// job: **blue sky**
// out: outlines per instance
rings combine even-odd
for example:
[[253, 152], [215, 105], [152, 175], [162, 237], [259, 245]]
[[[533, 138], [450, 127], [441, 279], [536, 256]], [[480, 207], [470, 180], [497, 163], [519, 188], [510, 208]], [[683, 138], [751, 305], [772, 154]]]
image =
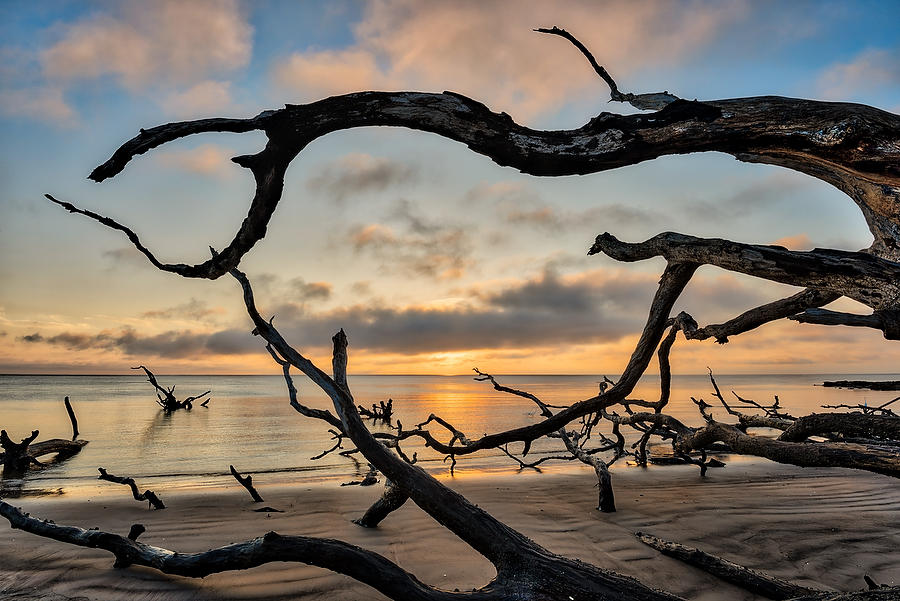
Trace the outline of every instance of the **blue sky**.
[[[138, 159], [116, 178], [98, 185], [86, 180], [86, 175], [140, 128], [188, 118], [253, 115], [265, 109], [363, 89], [453, 90], [472, 96], [534, 128], [577, 127], [601, 110], [629, 112], [607, 101], [608, 92], [579, 54], [562, 40], [530, 32], [532, 27], [560, 25], [583, 40], [627, 92], [668, 90], [685, 98], [722, 98], [771, 94], [865, 103], [900, 112], [900, 2], [358, 2], [160, 2], [0, 2], [0, 282], [0, 372], [123, 373], [135, 360], [182, 372], [266, 373], [268, 360], [250, 336], [233, 281], [190, 281], [154, 271], [119, 236], [44, 201], [46, 191], [129, 224], [167, 261], [199, 262], [209, 246], [226, 245], [246, 212], [253, 181], [227, 158], [256, 151], [265, 143], [262, 133], [206, 135], [172, 143]], [[741, 164], [722, 154], [670, 157], [608, 173], [562, 178], [527, 177], [430, 134], [373, 128], [335, 133], [311, 144], [289, 169], [284, 200], [267, 237], [244, 260], [264, 305], [311, 354], [326, 352], [329, 329], [344, 326], [356, 346], [358, 370], [375, 373], [462, 373], [475, 364], [496, 372], [613, 373], [625, 363], [661, 265], [655, 261], [625, 266], [584, 254], [596, 234], [606, 230], [633, 241], [667, 230], [803, 248], [818, 246], [859, 249], [871, 241], [860, 214], [846, 196], [818, 181], [774, 167]], [[682, 370], [823, 372], [895, 370], [900, 353], [874, 332], [775, 323], [724, 346], [685, 344], [678, 349]], [[701, 322], [716, 321], [791, 291], [705, 268], [682, 304]]]

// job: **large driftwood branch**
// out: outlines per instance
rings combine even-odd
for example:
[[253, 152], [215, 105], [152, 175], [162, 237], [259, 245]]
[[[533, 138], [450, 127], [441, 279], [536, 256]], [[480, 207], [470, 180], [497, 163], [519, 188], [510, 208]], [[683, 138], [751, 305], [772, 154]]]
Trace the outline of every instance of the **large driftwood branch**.
[[89, 177], [98, 182], [120, 173], [132, 158], [165, 143], [197, 133], [264, 131], [269, 139], [264, 150], [254, 155], [235, 157], [232, 161], [251, 170], [256, 180], [256, 191], [247, 216], [231, 243], [216, 257], [197, 265], [162, 263], [143, 245], [133, 231], [112, 220], [52, 198], [54, 202], [124, 232], [157, 268], [188, 277], [217, 278], [238, 265], [241, 257], [265, 235], [267, 224], [281, 198], [287, 166], [311, 141], [338, 130], [371, 126], [395, 126], [431, 132], [465, 144], [473, 151], [529, 174], [553, 176], [591, 173], [629, 165], [666, 155], [705, 151], [726, 152], [743, 161], [780, 165], [822, 179], [847, 193], [861, 209], [874, 236], [871, 252], [895, 260], [900, 259], [900, 220], [895, 209], [900, 193], [899, 116], [867, 106], [767, 96], [699, 102], [684, 101], [666, 93], [642, 95], [622, 94], [606, 70], [599, 66], [587, 49], [566, 31], [555, 27], [538, 30], [567, 38], [588, 58], [597, 73], [609, 84], [612, 98], [643, 108], [661, 108], [656, 113], [623, 116], [604, 112], [579, 129], [541, 132], [516, 124], [506, 113], [495, 113], [477, 101], [455, 93], [385, 92], [360, 92], [264, 112], [249, 119], [211, 119], [167, 124], [145, 130], [118, 149], [108, 161], [94, 170]]
[[394, 599], [408, 599], [412, 601], [437, 601], [457, 599], [478, 600], [498, 599], [491, 592], [490, 585], [474, 593], [455, 594], [439, 590], [424, 584], [379, 554], [337, 540], [283, 535], [270, 532], [259, 538], [198, 553], [183, 553], [145, 544], [118, 534], [59, 525], [32, 517], [7, 503], [0, 501], [0, 513], [14, 528], [70, 544], [109, 551], [115, 556], [117, 568], [138, 565], [154, 568], [164, 573], [189, 577], [202, 577], [221, 572], [246, 569], [272, 562], [296, 562], [325, 568], [349, 576], [374, 588]]
[[703, 570], [755, 594], [778, 601], [817, 594], [822, 591], [800, 586], [745, 567], [695, 548], [664, 540], [638, 531], [635, 534], [641, 542], [667, 555]]
[[779, 436], [779, 440], [790, 442], [800, 442], [810, 437], [833, 433], [845, 437], [875, 439], [884, 439], [900, 442], [900, 417], [887, 415], [877, 415], [858, 413], [824, 413], [808, 415], [798, 418]]
[[634, 579], [553, 554], [504, 524], [457, 493], [444, 486], [423, 470], [402, 460], [393, 454], [368, 431], [357, 411], [354, 400], [345, 384], [347, 371], [347, 340], [342, 330], [335, 337], [331, 377], [288, 344], [272, 324], [261, 317], [256, 309], [250, 284], [245, 275], [234, 269], [232, 274], [241, 285], [247, 310], [255, 326], [255, 332], [264, 338], [282, 358], [305, 374], [331, 398], [345, 432], [370, 463], [389, 479], [404, 490], [416, 504], [494, 564], [498, 573], [493, 585], [507, 592], [499, 594], [497, 598], [506, 598], [502, 595], [537, 599], [556, 596], [561, 589], [590, 598], [643, 599], [647, 600], [678, 599], [670, 595], [649, 589]]
[[665, 414], [635, 413], [627, 416], [604, 415], [605, 418], [623, 425], [646, 423], [668, 428], [675, 433], [674, 447], [677, 452], [683, 455], [702, 450], [717, 442], [725, 443], [733, 453], [762, 457], [776, 462], [804, 467], [841, 467], [863, 470], [900, 478], [900, 455], [894, 450], [875, 443], [815, 442], [790, 442], [759, 436], [752, 436], [735, 426], [712, 420], [699, 429], [689, 428], [678, 420]]
[[[630, 359], [617, 383], [599, 395], [580, 401], [544, 420], [532, 425], [486, 435], [461, 445], [448, 444], [440, 441], [427, 430], [419, 429], [404, 431], [403, 437], [420, 437], [428, 447], [442, 454], [455, 456], [471, 454], [485, 449], [498, 448], [507, 443], [531, 441], [556, 431], [567, 424], [581, 417], [621, 402], [631, 393], [652, 359], [665, 330], [670, 324], [669, 315], [676, 300], [695, 272], [697, 264], [669, 264], [661, 276], [657, 291], [652, 299], [647, 321]], [[232, 275], [242, 284], [245, 306], [255, 326], [254, 334], [268, 333], [264, 337], [285, 361], [296, 367], [321, 387], [321, 376], [328, 376], [323, 372], [314, 378], [308, 374], [321, 372], [304, 357], [292, 349], [269, 321], [263, 318], [256, 307], [252, 289], [245, 275], [237, 270], [232, 270]]]
[[665, 232], [640, 243], [625, 243], [608, 232], [598, 236], [589, 254], [602, 252], [619, 261], [633, 262], [660, 256], [672, 261], [715, 265], [724, 269], [787, 284], [805, 286], [846, 296], [879, 310], [892, 308], [900, 303], [900, 263], [880, 258], [869, 253], [819, 249], [811, 251], [791, 251], [781, 246], [753, 245], [714, 238], [708, 239], [670, 232]]
[[[843, 296], [839, 293], [822, 291], [815, 289], [807, 289], [794, 295], [765, 304], [749, 310], [722, 324], [713, 324], [700, 328], [684, 328], [684, 336], [689, 339], [704, 340], [711, 337], [721, 344], [727, 343], [730, 336], [734, 336], [754, 329], [760, 326], [782, 318], [797, 319], [797, 313], [832, 302]], [[873, 325], [869, 327], [878, 327]]]

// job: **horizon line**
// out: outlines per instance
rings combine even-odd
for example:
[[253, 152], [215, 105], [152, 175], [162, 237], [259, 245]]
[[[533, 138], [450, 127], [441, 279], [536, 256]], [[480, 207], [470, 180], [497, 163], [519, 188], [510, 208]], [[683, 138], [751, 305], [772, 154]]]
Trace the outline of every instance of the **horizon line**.
[[[747, 372], [735, 373], [719, 372], [719, 376], [809, 376], [846, 375], [881, 376], [900, 375], [899, 372]], [[0, 377], [20, 376], [75, 377], [146, 377], [142, 374], [108, 373], [0, 373]], [[172, 373], [158, 372], [168, 377], [200, 376], [215, 377], [258, 377], [262, 376], [281, 377], [281, 374], [269, 373]], [[392, 374], [376, 373], [356, 373], [347, 376], [382, 377], [450, 377], [473, 376], [469, 373], [443, 374], [401, 373]], [[603, 377], [604, 374], [592, 373], [497, 373], [496, 376], [513, 377], [529, 376], [538, 377]], [[708, 372], [672, 374], [673, 377], [684, 376], [709, 376]], [[659, 373], [646, 373], [643, 375], [659, 376]]]

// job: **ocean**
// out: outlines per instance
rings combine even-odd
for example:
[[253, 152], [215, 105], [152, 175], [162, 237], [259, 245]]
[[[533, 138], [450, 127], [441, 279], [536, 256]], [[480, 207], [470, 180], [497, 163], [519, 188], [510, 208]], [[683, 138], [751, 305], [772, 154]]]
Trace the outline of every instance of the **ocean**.
[[[252, 473], [258, 487], [303, 481], [313, 485], [333, 485], [356, 478], [368, 470], [363, 458], [332, 453], [319, 460], [310, 459], [333, 445], [326, 423], [300, 416], [290, 406], [282, 376], [157, 375], [161, 385], [174, 386], [178, 399], [212, 390], [210, 406], [166, 414], [157, 405], [152, 387], [143, 376], [62, 376], [0, 375], [0, 425], [16, 441], [39, 428], [39, 440], [71, 437], [71, 429], [62, 398], [69, 396], [78, 418], [80, 438], [91, 441], [78, 455], [42, 469], [30, 471], [25, 480], [9, 479], [0, 480], [0, 497], [52, 494], [85, 495], [99, 486], [114, 486], [97, 480], [99, 466], [116, 475], [134, 477], [140, 486], [163, 494], [169, 490], [204, 490], [236, 485], [228, 471], [231, 463], [243, 474]], [[358, 403], [365, 406], [391, 397], [395, 415], [407, 428], [426, 419], [433, 412], [471, 437], [538, 422], [541, 416], [528, 400], [494, 391], [488, 383], [474, 381], [471, 376], [358, 376], [350, 376], [350, 386]], [[785, 410], [796, 416], [820, 410], [822, 404], [884, 403], [900, 393], [816, 387], [826, 379], [897, 380], [898, 374], [835, 374], [829, 375], [716, 375], [722, 393], [734, 399], [730, 391], [768, 405], [777, 393]], [[598, 387], [598, 376], [497, 376], [502, 384], [532, 392], [550, 404], [566, 404], [594, 396]], [[712, 399], [710, 380], [704, 375], [674, 375], [668, 412], [691, 426], [702, 421], [689, 397]], [[519, 466], [499, 451], [493, 449], [458, 459], [456, 478], [517, 471]], [[448, 473], [448, 464], [434, 452], [411, 443], [403, 447], [408, 454], [419, 453], [419, 464], [437, 475]], [[330, 409], [329, 399], [302, 376], [294, 376], [303, 404]], [[646, 375], [630, 398], [658, 399], [659, 377]], [[534, 445], [529, 458], [561, 448], [561, 442], [544, 439]], [[545, 463], [546, 470], [591, 469], [576, 462]], [[449, 437], [437, 427], [434, 431], [442, 441]], [[520, 452], [521, 443], [513, 443], [509, 450]], [[620, 462], [615, 469], [627, 469], [626, 462]], [[722, 410], [716, 415], [728, 422]]]

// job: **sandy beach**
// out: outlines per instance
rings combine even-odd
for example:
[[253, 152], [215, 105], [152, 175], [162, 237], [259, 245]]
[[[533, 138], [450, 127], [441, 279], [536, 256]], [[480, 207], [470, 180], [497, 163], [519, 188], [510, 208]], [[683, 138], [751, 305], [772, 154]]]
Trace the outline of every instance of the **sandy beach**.
[[[639, 530], [699, 548], [803, 585], [842, 591], [864, 588], [864, 573], [885, 584], [900, 584], [900, 488], [892, 478], [840, 469], [807, 470], [761, 462], [746, 462], [715, 470], [703, 481], [692, 468], [618, 469], [614, 474], [618, 511], [612, 515], [597, 512], [594, 480], [586, 473], [471, 475], [443, 481], [552, 551], [637, 577], [647, 584], [699, 601], [758, 599], [753, 596], [643, 546], [631, 534]], [[256, 513], [247, 493], [239, 485], [202, 494], [157, 490], [169, 508], [154, 512], [129, 497], [126, 487], [101, 484], [88, 498], [34, 497], [11, 500], [34, 515], [64, 524], [127, 533], [132, 523], [147, 526], [142, 542], [189, 553], [255, 537], [269, 531], [342, 539], [379, 552], [428, 583], [451, 589], [479, 586], [493, 577], [493, 567], [410, 502], [372, 531], [351, 524], [381, 491], [381, 486], [364, 488], [329, 485], [269, 487], [259, 478], [258, 486], [268, 505], [285, 513]], [[57, 595], [98, 600], [308, 599], [373, 600], [385, 598], [371, 588], [325, 570], [297, 564], [276, 563], [245, 571], [212, 575], [202, 580], [170, 576], [145, 568], [114, 569], [108, 552], [75, 547], [10, 529], [5, 521], [0, 527], [0, 596], [18, 599], [57, 599]]]

